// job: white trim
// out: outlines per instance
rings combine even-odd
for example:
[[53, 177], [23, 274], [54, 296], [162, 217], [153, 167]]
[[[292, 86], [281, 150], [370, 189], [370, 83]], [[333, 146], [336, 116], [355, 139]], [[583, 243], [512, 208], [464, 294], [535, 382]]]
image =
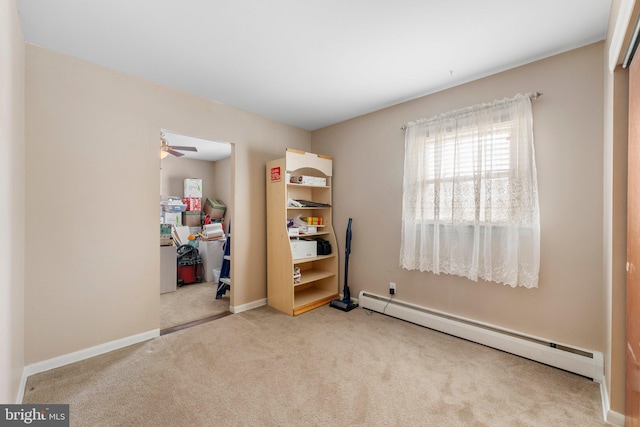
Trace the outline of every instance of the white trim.
[[238, 306], [230, 306], [230, 311], [235, 314], [250, 310], [259, 307], [266, 305], [267, 305], [267, 300], [268, 299], [265, 298], [258, 300], [245, 304]]
[[153, 330], [123, 338], [71, 353], [29, 365], [24, 367], [17, 398], [17, 404], [23, 401], [27, 378], [32, 375], [43, 372], [106, 353], [160, 336], [160, 329]]
[[614, 411], [609, 410], [607, 413], [607, 417], [605, 418], [605, 422], [606, 422], [617, 427], [624, 427], [625, 425], [625, 417], [624, 415]]
[[25, 369], [23, 368], [22, 376], [18, 391], [16, 398], [16, 404], [22, 404], [23, 399], [25, 390], [27, 377]]
[[601, 401], [603, 417], [603, 420], [607, 421], [607, 415], [610, 411], [610, 402], [605, 380], [603, 380], [600, 384]]
[[601, 352], [570, 346], [538, 337], [456, 316], [397, 300], [384, 297], [361, 291], [359, 299], [361, 307], [375, 311], [481, 344], [591, 378], [595, 381], [601, 383], [604, 377], [604, 359]]
[[603, 418], [606, 423], [619, 427], [624, 427], [625, 423], [625, 416], [617, 412], [611, 410], [608, 392], [606, 385], [606, 381], [603, 380], [600, 384], [601, 397], [603, 414]]
[[618, 61], [629, 25], [635, 4], [635, 0], [622, 0], [619, 9], [615, 24], [614, 30], [611, 38], [611, 42], [608, 55], [609, 71], [613, 72], [618, 64]]

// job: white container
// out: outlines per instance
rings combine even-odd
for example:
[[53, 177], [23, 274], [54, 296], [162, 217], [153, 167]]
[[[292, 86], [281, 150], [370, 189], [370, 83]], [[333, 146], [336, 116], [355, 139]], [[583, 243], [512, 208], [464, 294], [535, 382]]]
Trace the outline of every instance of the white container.
[[213, 274], [213, 281], [217, 283], [219, 281], [220, 275], [220, 269], [214, 269], [212, 270]]
[[220, 271], [223, 259], [225, 239], [217, 239], [219, 240], [205, 241], [200, 241], [199, 248], [199, 253], [203, 263], [204, 277], [204, 282], [217, 282], [218, 279], [215, 279], [213, 272], [216, 269]]
[[288, 230], [288, 235], [291, 237], [295, 237], [299, 236], [299, 228], [295, 227], [289, 227]]
[[185, 204], [179, 203], [161, 202], [161, 206], [163, 211], [166, 212], [182, 212], [186, 211], [187, 205]]
[[202, 198], [202, 179], [194, 179], [188, 178], [184, 180], [184, 193], [183, 198], [189, 198], [193, 197]]
[[303, 234], [313, 234], [317, 233], [317, 226], [312, 226], [304, 225], [300, 227], [300, 232]]
[[297, 240], [291, 240], [292, 257], [294, 260], [301, 259], [309, 258], [313, 258], [317, 256], [317, 241]]
[[162, 214], [162, 218], [163, 224], [169, 224], [177, 226], [181, 226], [182, 224], [182, 213], [180, 212], [163, 212]]
[[326, 178], [310, 176], [300, 175], [295, 176], [291, 176], [290, 181], [292, 183], [305, 185], [318, 186], [326, 186]]

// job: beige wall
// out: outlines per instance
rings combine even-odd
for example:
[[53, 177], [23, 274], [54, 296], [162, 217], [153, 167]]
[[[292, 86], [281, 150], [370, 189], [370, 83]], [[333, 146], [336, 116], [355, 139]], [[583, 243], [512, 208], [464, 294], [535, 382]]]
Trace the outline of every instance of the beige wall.
[[[334, 221], [341, 244], [348, 216], [353, 218], [353, 236], [349, 282], [353, 294], [363, 290], [386, 296], [390, 280], [397, 283], [397, 299], [575, 346], [604, 351], [602, 263], [603, 185], [602, 145], [603, 125], [603, 43], [597, 43], [389, 108], [314, 132], [312, 136], [312, 151], [334, 157]], [[541, 215], [541, 265], [539, 287], [535, 289], [513, 288], [496, 283], [474, 282], [459, 277], [403, 270], [399, 267], [404, 141], [404, 135], [400, 128], [405, 123], [474, 104], [536, 90], [545, 94], [533, 103], [535, 142]]]
[[[199, 160], [178, 158], [169, 156], [161, 161], [161, 195], [163, 199], [169, 196], [174, 196], [183, 197], [184, 189], [184, 178], [195, 178], [202, 179], [203, 183], [203, 198], [214, 196], [213, 186], [215, 162]], [[230, 185], [230, 177], [227, 177], [227, 184]]]
[[24, 236], [25, 227], [24, 218], [25, 192], [24, 127], [24, 50], [23, 36], [14, 0], [0, 0], [0, 154], [0, 208], [3, 218], [0, 222], [0, 403], [16, 403], [24, 363]]
[[235, 202], [233, 259], [232, 270], [233, 283], [231, 304], [236, 307], [266, 298], [265, 210], [264, 169], [266, 161], [280, 157], [286, 147], [309, 150], [311, 133], [220, 104], [31, 45], [26, 45], [26, 195], [26, 246], [27, 251], [25, 323], [25, 363], [30, 364], [158, 328], [159, 307], [158, 194], [160, 178], [158, 139], [160, 128], [204, 139], [235, 143], [235, 165], [231, 184]]

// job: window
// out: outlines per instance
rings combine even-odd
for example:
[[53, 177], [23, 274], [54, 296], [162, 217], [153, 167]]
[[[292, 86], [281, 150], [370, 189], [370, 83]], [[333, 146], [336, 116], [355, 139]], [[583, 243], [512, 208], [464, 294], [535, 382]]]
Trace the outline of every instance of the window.
[[475, 280], [482, 279], [516, 286], [537, 287], [539, 264], [539, 213], [532, 127], [531, 102], [528, 95], [519, 95], [512, 99], [479, 105], [410, 124], [406, 128], [405, 151], [405, 172], [403, 190], [403, 215], [400, 263], [403, 268], [460, 275]]

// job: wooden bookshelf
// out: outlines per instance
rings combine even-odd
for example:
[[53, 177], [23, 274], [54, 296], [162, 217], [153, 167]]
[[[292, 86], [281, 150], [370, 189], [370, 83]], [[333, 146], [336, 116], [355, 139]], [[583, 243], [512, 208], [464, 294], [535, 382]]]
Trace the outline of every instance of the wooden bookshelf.
[[[331, 205], [332, 158], [302, 151], [288, 149], [284, 157], [267, 163], [266, 169], [267, 203], [267, 259], [268, 281], [268, 305], [290, 315], [297, 315], [321, 306], [338, 297], [338, 263], [336, 239], [332, 224], [332, 206], [310, 207], [295, 207], [288, 204], [289, 198], [297, 200], [306, 200]], [[290, 242], [295, 239], [313, 239], [320, 236], [331, 244], [332, 254], [294, 260]], [[322, 217], [322, 225], [318, 225], [317, 232], [295, 236], [288, 236], [287, 220], [298, 216]], [[327, 185], [291, 184], [286, 178], [291, 175], [301, 175], [324, 178]], [[294, 267], [299, 267], [301, 271], [300, 283], [294, 283]]]

